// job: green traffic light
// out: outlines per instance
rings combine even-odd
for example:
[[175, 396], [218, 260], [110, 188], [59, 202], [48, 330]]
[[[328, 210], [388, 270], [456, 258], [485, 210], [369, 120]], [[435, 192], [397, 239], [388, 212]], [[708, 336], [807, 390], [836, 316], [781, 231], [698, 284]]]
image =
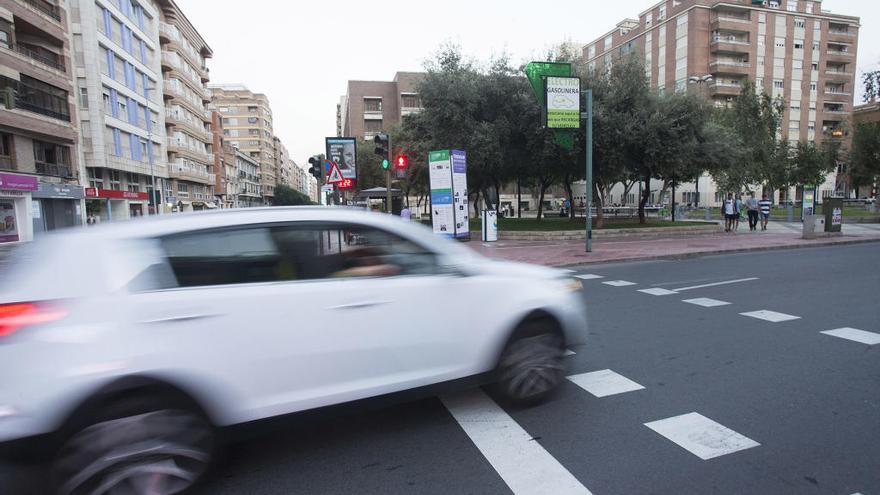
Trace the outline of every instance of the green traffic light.
[[388, 159], [383, 159], [381, 163], [382, 168], [386, 170], [389, 168], [390, 164]]

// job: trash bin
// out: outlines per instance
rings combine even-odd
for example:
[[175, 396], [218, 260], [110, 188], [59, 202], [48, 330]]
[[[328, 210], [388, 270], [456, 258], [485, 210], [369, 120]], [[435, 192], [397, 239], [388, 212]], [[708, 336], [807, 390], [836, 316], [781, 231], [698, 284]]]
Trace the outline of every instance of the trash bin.
[[842, 222], [843, 198], [832, 198], [828, 197], [823, 202], [823, 210], [825, 221], [825, 232], [841, 232], [842, 226]]
[[496, 242], [498, 238], [497, 221], [497, 212], [494, 210], [482, 210], [482, 241], [487, 242]]

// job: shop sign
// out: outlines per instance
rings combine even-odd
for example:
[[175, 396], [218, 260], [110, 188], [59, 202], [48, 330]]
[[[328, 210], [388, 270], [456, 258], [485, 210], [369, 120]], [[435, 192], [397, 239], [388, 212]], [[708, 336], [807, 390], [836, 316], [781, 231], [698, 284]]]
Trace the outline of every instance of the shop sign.
[[83, 187], [74, 185], [66, 184], [40, 183], [38, 191], [33, 193], [31, 197], [38, 199], [81, 199], [85, 196]]
[[5, 190], [36, 191], [39, 189], [39, 183], [37, 177], [20, 175], [7, 173], [0, 173], [0, 189]]
[[145, 192], [136, 192], [116, 190], [110, 190], [94, 188], [85, 188], [85, 197], [92, 198], [117, 199], [149, 200], [149, 194]]
[[5, 242], [15, 242], [19, 240], [17, 223], [16, 222], [15, 202], [7, 201], [0, 201], [0, 243]]

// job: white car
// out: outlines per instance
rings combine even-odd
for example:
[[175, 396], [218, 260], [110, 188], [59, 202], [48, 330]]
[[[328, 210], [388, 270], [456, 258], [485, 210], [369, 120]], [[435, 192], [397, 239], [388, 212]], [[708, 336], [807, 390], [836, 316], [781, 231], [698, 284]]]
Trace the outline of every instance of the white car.
[[423, 227], [384, 215], [340, 208], [309, 207], [230, 210], [135, 220], [64, 232], [16, 249], [0, 270], [0, 442], [15, 448], [47, 443], [52, 447], [52, 489], [62, 494], [177, 493], [195, 484], [210, 463], [216, 444], [216, 432], [224, 427], [474, 377], [495, 379], [503, 396], [513, 401], [532, 402], [550, 393], [564, 378], [563, 354], [566, 346], [583, 343], [586, 333], [586, 314], [579, 283], [559, 270], [484, 259], [457, 242], [439, 238]]

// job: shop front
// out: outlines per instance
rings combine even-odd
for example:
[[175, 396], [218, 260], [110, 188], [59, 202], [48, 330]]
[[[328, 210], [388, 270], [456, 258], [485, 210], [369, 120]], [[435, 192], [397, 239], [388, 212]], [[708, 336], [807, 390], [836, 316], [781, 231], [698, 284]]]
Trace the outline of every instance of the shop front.
[[92, 224], [107, 221], [117, 221], [142, 216], [147, 213], [149, 206], [149, 194], [145, 192], [138, 192], [92, 188], [85, 188], [87, 223]]
[[33, 240], [33, 230], [31, 224], [32, 194], [39, 189], [38, 177], [6, 173], [0, 173], [0, 243], [7, 243]]
[[32, 218], [34, 235], [38, 236], [42, 233], [63, 228], [79, 226], [83, 225], [83, 200], [85, 196], [83, 187], [75, 185], [65, 184], [46, 183], [40, 182], [38, 191], [32, 192]]

